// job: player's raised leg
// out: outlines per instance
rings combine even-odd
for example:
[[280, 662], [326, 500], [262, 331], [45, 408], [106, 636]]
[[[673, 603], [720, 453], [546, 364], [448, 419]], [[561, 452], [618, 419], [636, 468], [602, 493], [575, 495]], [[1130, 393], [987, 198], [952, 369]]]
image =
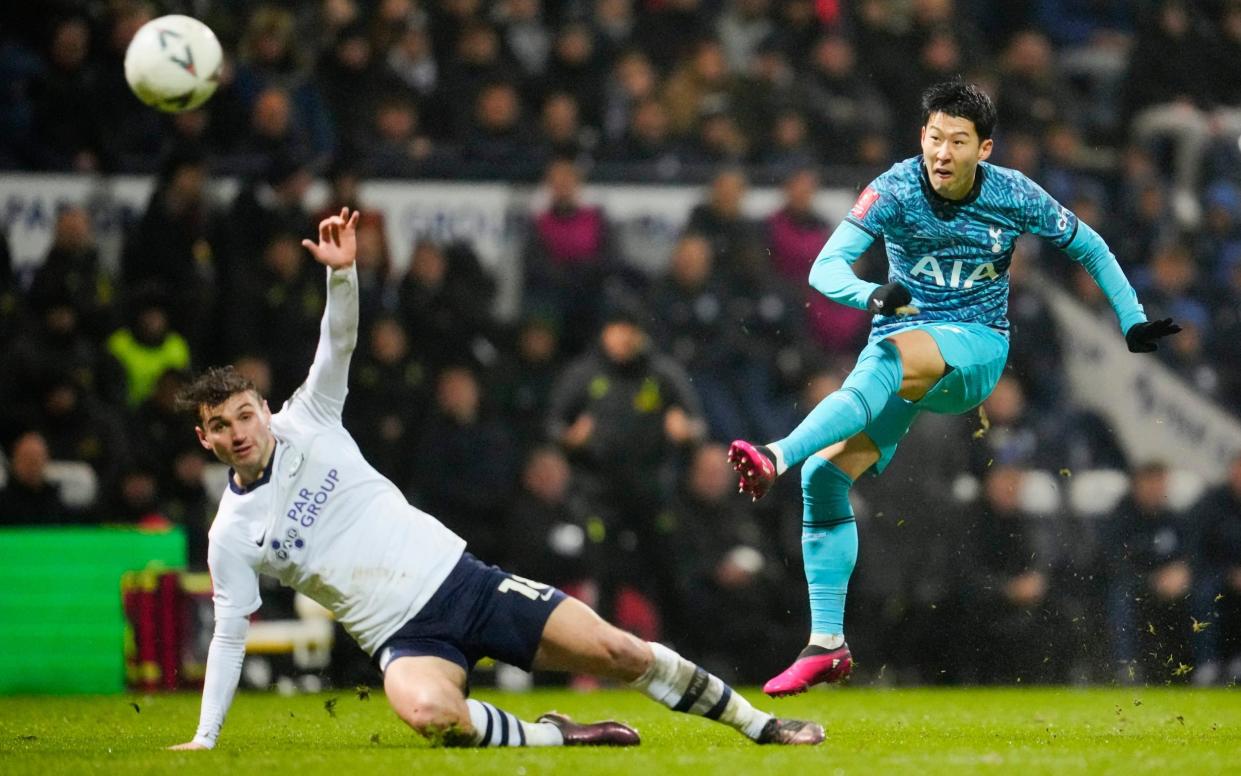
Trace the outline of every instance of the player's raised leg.
[[[774, 697], [798, 694], [819, 683], [840, 681], [852, 671], [853, 658], [844, 638], [843, 618], [848, 582], [856, 563], [858, 544], [856, 525], [848, 495], [853, 482], [881, 459], [880, 451], [870, 435], [862, 432], [882, 420], [886, 435], [899, 440], [916, 413], [912, 403], [923, 397], [948, 369], [933, 336], [915, 328], [866, 347], [843, 387], [820, 403], [789, 437], [764, 448], [737, 441], [729, 454], [741, 477], [741, 487], [759, 498], [787, 466], [805, 461], [802, 471], [803, 505], [803, 563], [808, 585], [811, 613], [811, 633], [807, 645], [790, 667], [766, 683], [763, 691]], [[820, 440], [852, 430], [847, 437], [828, 443], [816, 457], [809, 448]]]
[[548, 620], [534, 663], [536, 668], [592, 674], [620, 680], [675, 711], [697, 715], [726, 724], [759, 744], [818, 744], [824, 740], [824, 728], [816, 723], [778, 718], [757, 709], [720, 679], [661, 644], [644, 641], [609, 624], [583, 603], [574, 599], [567, 599], [559, 605]]
[[729, 459], [740, 476], [740, 489], [758, 500], [768, 491], [777, 477], [790, 467], [798, 465], [816, 453], [856, 435], [877, 417], [894, 395], [912, 401], [920, 400], [949, 369], [934, 338], [922, 329], [909, 329], [867, 345], [862, 351], [854, 368], [839, 389], [823, 399], [791, 433], [783, 439], [764, 446], [757, 446], [743, 440], [734, 441], [730, 448]]
[[808, 460], [802, 468], [803, 510], [802, 540], [803, 562], [808, 585], [811, 616], [811, 633], [807, 644], [792, 665], [764, 685], [764, 692], [774, 697], [798, 694], [817, 684], [838, 681], [848, 676], [852, 668], [852, 656], [844, 637], [844, 612], [848, 583], [856, 563], [858, 546], [856, 523], [848, 494], [853, 482], [879, 460], [880, 454], [875, 444], [864, 432], [831, 447]]

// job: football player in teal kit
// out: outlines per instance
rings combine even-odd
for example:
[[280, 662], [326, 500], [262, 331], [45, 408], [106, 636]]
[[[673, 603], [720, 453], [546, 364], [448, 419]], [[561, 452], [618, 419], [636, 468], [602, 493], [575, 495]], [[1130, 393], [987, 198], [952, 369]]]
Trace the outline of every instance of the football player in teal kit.
[[[811, 602], [810, 642], [790, 667], [767, 683], [763, 690], [774, 697], [799, 693], [818, 683], [840, 680], [850, 672], [853, 658], [844, 640], [843, 615], [848, 581], [856, 562], [858, 538], [847, 491], [866, 470], [883, 471], [915, 417], [922, 411], [956, 414], [976, 408], [991, 392], [1005, 364], [1009, 346], [1007, 318], [1008, 272], [1016, 239], [1025, 232], [1041, 236], [1083, 265], [1105, 292], [1132, 352], [1155, 351], [1157, 339], [1180, 331], [1170, 319], [1150, 323], [1115, 258], [1099, 235], [1022, 173], [985, 162], [992, 150], [996, 115], [992, 101], [976, 87], [958, 80], [933, 85], [922, 97], [921, 156], [900, 161], [870, 184], [822, 249], [810, 272], [810, 284], [830, 299], [874, 314], [871, 337], [842, 388], [827, 397], [786, 438], [761, 446], [737, 440], [728, 454], [740, 476], [741, 489], [759, 499], [787, 468], [803, 463], [803, 555]], [[859, 280], [850, 267], [880, 235], [884, 236], [889, 263], [888, 283], [880, 285]]]

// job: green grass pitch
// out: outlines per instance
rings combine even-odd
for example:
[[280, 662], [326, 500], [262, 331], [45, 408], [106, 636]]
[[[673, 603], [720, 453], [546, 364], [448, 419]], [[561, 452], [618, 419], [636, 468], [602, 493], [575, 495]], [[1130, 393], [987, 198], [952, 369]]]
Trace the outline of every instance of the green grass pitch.
[[930, 774], [995, 773], [1045, 774], [1146, 773], [1201, 774], [1241, 772], [1241, 695], [1234, 689], [1197, 691], [1183, 688], [1080, 689], [844, 689], [820, 690], [795, 698], [760, 703], [769, 711], [823, 721], [829, 734], [824, 746], [809, 748], [757, 747], [725, 727], [669, 711], [630, 691], [612, 690], [586, 694], [543, 690], [516, 695], [481, 690], [476, 694], [528, 719], [553, 708], [583, 720], [613, 717], [638, 727], [644, 742], [634, 749], [455, 750], [431, 749], [394, 717], [378, 689], [364, 699], [354, 691], [285, 697], [269, 694], [240, 694], [235, 702], [216, 751], [171, 753], [160, 747], [190, 739], [198, 716], [198, 697], [192, 694], [61, 698], [0, 698], [0, 772], [8, 775], [170, 773], [179, 775], [240, 773], [287, 776], [407, 773], [620, 775], [705, 774]]

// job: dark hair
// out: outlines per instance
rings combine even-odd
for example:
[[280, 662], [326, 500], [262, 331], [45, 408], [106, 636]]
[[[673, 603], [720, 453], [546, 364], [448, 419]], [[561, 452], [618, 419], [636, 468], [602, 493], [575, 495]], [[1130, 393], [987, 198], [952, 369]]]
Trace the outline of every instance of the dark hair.
[[208, 369], [179, 391], [176, 397], [176, 407], [180, 411], [192, 414], [201, 421], [201, 408], [218, 406], [236, 394], [250, 391], [259, 394], [254, 383], [231, 366]]
[[995, 106], [990, 97], [977, 86], [957, 78], [938, 83], [930, 87], [922, 94], [921, 103], [922, 112], [921, 116], [922, 126], [926, 125], [931, 115], [938, 112], [972, 121], [981, 141], [991, 137], [995, 129], [997, 118]]

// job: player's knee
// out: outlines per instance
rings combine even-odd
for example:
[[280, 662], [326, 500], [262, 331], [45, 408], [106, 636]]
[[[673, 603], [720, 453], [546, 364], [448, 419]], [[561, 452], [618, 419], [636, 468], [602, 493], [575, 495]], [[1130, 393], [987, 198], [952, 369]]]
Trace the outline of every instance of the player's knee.
[[470, 724], [468, 712], [460, 699], [447, 697], [443, 694], [430, 689], [412, 691], [404, 698], [397, 710], [402, 720], [417, 732], [425, 737], [438, 738], [454, 731], [468, 730]]
[[895, 367], [905, 371], [907, 358], [900, 345], [891, 338], [867, 344], [859, 354], [858, 359], [853, 372], [864, 371], [887, 371]]
[[470, 723], [468, 716], [464, 717], [444, 708], [425, 707], [412, 710], [405, 719], [406, 723], [423, 737], [450, 744], [469, 739]]
[[[802, 467], [801, 478], [804, 495], [814, 495], [829, 492], [848, 492], [854, 481], [848, 473], [833, 461], [818, 456], [814, 456], [807, 460]], [[837, 457], [846, 457], [843, 454]]]
[[813, 456], [806, 460], [801, 469], [801, 483], [804, 495], [812, 491], [817, 480], [822, 478], [822, 472], [827, 462], [822, 458], [818, 456]]

